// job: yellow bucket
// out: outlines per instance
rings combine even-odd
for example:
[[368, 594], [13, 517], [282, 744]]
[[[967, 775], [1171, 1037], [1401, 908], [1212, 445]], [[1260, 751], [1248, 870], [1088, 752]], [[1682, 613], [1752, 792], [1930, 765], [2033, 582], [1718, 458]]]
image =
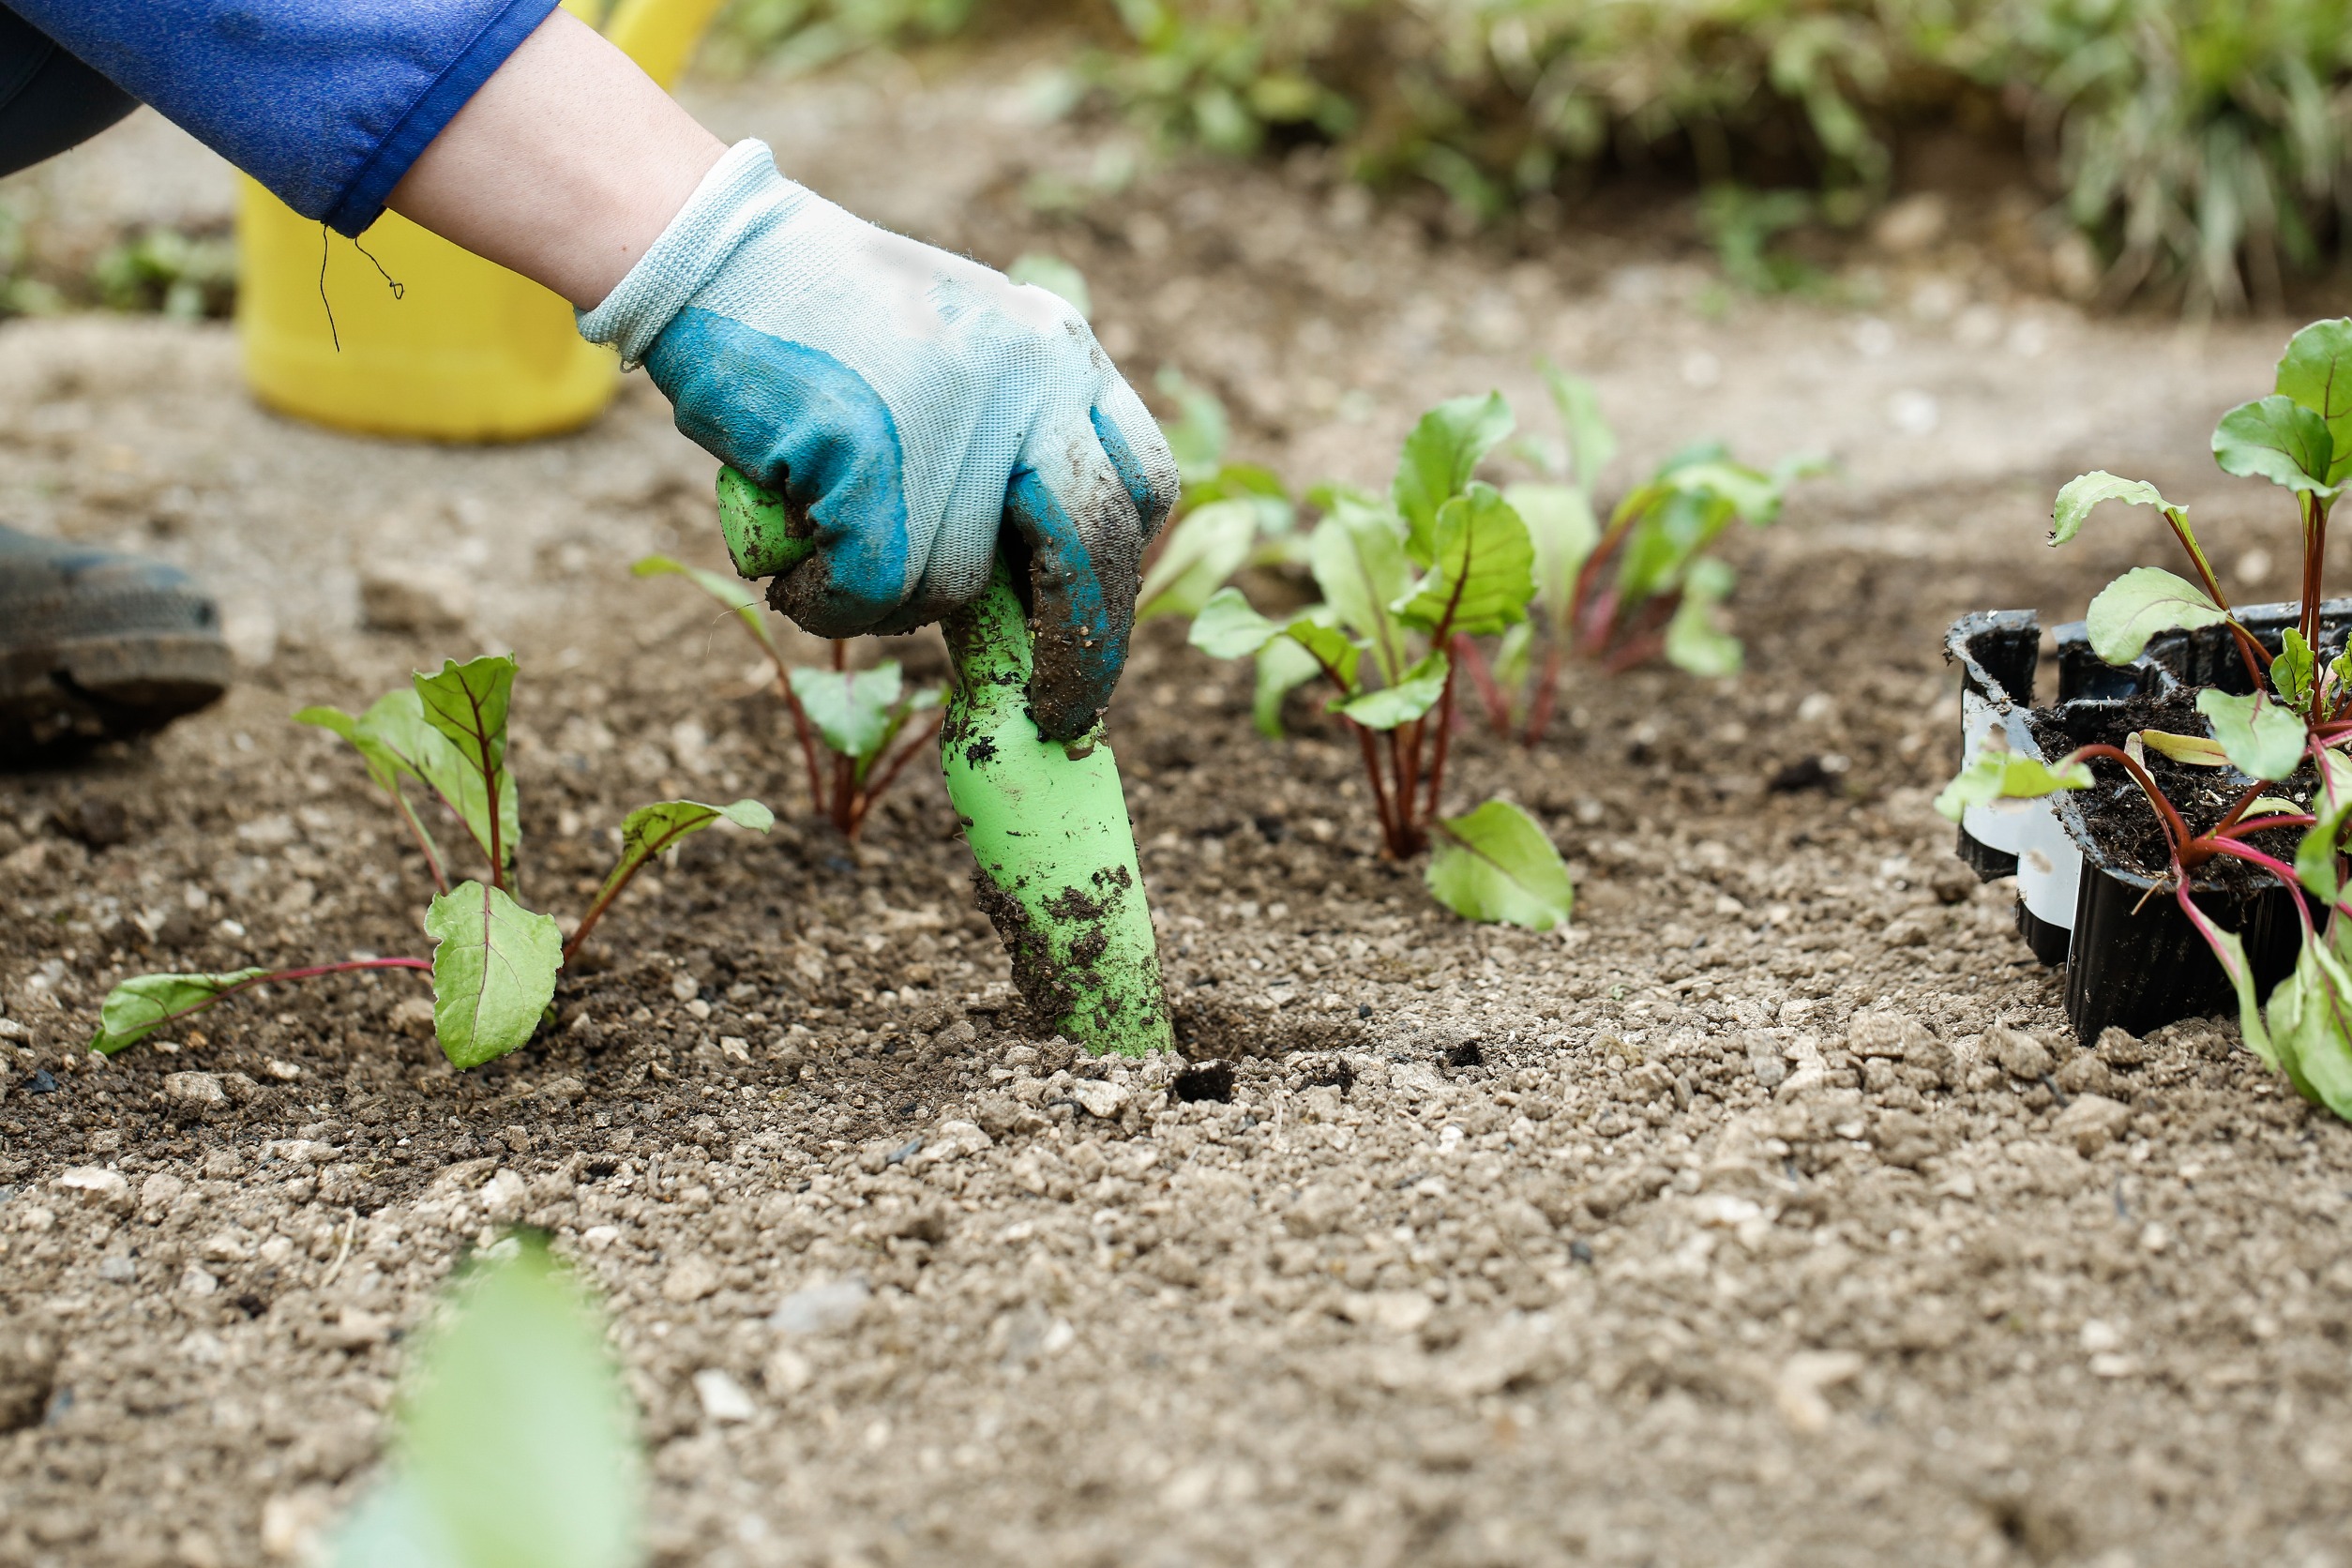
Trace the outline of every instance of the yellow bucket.
[[[571, 307], [557, 294], [387, 212], [366, 232], [365, 251], [292, 211], [257, 183], [244, 178], [237, 219], [240, 279], [237, 322], [247, 378], [257, 399], [275, 410], [319, 423], [369, 433], [458, 441], [514, 440], [561, 432], [588, 422], [609, 402], [618, 382], [615, 354], [578, 337]], [[720, 0], [618, 0], [605, 27], [606, 34], [665, 88], [678, 76]], [[595, 23], [596, 0], [565, 0], [565, 8]], [[369, 256], [401, 287], [399, 298]]]

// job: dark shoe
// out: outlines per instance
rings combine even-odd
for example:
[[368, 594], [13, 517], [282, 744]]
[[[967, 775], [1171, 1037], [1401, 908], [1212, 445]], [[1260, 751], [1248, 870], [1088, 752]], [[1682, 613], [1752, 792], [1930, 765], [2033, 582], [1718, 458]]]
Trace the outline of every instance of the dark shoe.
[[38, 537], [0, 526], [0, 765], [53, 761], [97, 741], [143, 735], [219, 699], [232, 680], [232, 656], [220, 635], [219, 609], [177, 569], [161, 563]]

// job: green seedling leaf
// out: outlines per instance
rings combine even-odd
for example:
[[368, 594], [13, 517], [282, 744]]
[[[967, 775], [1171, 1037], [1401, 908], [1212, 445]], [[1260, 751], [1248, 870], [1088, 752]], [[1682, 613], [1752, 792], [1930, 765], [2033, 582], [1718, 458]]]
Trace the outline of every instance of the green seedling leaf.
[[423, 722], [421, 705], [412, 689], [386, 694], [357, 719], [332, 705], [306, 706], [293, 716], [295, 722], [321, 728], [341, 736], [360, 755], [371, 781], [389, 797], [416, 837], [437, 884], [445, 878], [445, 863], [437, 843], [407, 797], [402, 779], [416, 779], [445, 800], [464, 800], [469, 774], [448, 742]]
[[2352, 976], [2344, 960], [2342, 933], [2352, 922], [2330, 919], [2327, 936], [2306, 932], [2295, 972], [2273, 988], [2268, 1009], [2268, 1051], [2263, 1053], [2271, 1065], [2283, 1070], [2299, 1093], [2341, 1117], [2352, 1119]]
[[2298, 803], [2276, 796], [2264, 795], [2254, 798], [2240, 816], [2240, 822], [2267, 816], [2301, 814], [2305, 808]]
[[1293, 643], [1317, 661], [1318, 667], [1330, 676], [1343, 696], [1353, 694], [1358, 688], [1357, 672], [1363, 650], [1333, 623], [1335, 618], [1327, 606], [1318, 606], [1299, 615], [1284, 627], [1281, 640]]
[[2278, 365], [2274, 390], [2321, 417], [2331, 437], [2332, 459], [2324, 479], [2330, 485], [2340, 485], [2352, 472], [2352, 320], [2339, 318], [2309, 324], [2293, 337]]
[[1937, 812], [1957, 823], [1968, 807], [1989, 805], [1998, 800], [2043, 798], [2061, 791], [2078, 791], [2092, 788], [2095, 781], [2088, 766], [2072, 754], [2052, 765], [2007, 751], [1989, 748], [1983, 750], [1959, 772], [1932, 803]]
[[[2314, 825], [2305, 831], [2299, 844], [2295, 864], [2299, 881], [2313, 895], [2333, 907], [2344, 892], [2337, 861], [2346, 817], [2352, 814], [2352, 792], [2341, 793], [2329, 804], [2324, 791], [2320, 799], [2313, 802]], [[2289, 811], [2302, 810], [2289, 804]]]
[[1434, 524], [1434, 553], [1429, 571], [1413, 594], [1391, 606], [1399, 620], [1425, 631], [1449, 626], [1454, 634], [1488, 635], [1525, 619], [1526, 606], [1534, 594], [1533, 548], [1525, 523], [1493, 486], [1473, 480], [1463, 493], [1442, 504]]
[[894, 712], [902, 695], [902, 674], [897, 661], [885, 661], [866, 671], [847, 671], [805, 668], [792, 669], [789, 678], [792, 690], [825, 746], [864, 766], [886, 745], [895, 731]]
[[[482, 792], [476, 796], [469, 787], [460, 800], [453, 801], [492, 863], [495, 877], [502, 882], [513, 866], [519, 846], [519, 812], [512, 808], [515, 785], [505, 764], [507, 719], [517, 665], [510, 656], [486, 656], [460, 665], [446, 659], [439, 673], [415, 672], [412, 681], [426, 724], [451, 743], [468, 770], [479, 778]], [[499, 802], [495, 820], [480, 805], [491, 798]]]
[[1261, 506], [1250, 500], [1223, 500], [1195, 508], [1178, 522], [1141, 584], [1136, 616], [1138, 622], [1167, 614], [1196, 616], [1210, 598], [1249, 558], [1260, 526]]
[[1333, 709], [1368, 729], [1386, 731], [1421, 717], [1441, 698], [1451, 668], [1445, 652], [1435, 649], [1410, 668], [1396, 684], [1333, 701]]
[[[412, 688], [390, 691], [372, 704], [358, 721], [364, 732], [371, 736], [413, 776], [424, 783], [461, 822], [487, 861], [490, 854], [490, 815], [482, 775], [449, 739], [427, 720], [421, 697]], [[502, 768], [497, 800], [501, 848], [510, 848], [520, 842], [518, 794], [512, 776]], [[439, 863], [438, 853], [402, 795], [397, 800], [426, 841], [428, 852]]]
[[1339, 623], [1365, 641], [1384, 682], [1395, 683], [1408, 661], [1404, 641], [1388, 607], [1406, 593], [1411, 581], [1411, 566], [1406, 553], [1403, 526], [1394, 513], [1374, 500], [1349, 491], [1334, 490], [1323, 496], [1326, 514], [1309, 538], [1309, 557], [1312, 573]]
[[402, 1398], [393, 1458], [398, 1473], [456, 1555], [435, 1560], [448, 1568], [629, 1568], [641, 1560], [639, 1533], [641, 1484], [634, 1415], [596, 1314], [540, 1243], [526, 1240], [518, 1255], [477, 1268], [459, 1285], [453, 1315], [418, 1348], [418, 1372]]
[[1254, 611], [1239, 590], [1227, 586], [1211, 596], [1195, 617], [1189, 635], [1190, 643], [1214, 657], [1229, 659], [1253, 656], [1282, 632], [1282, 626]]
[[2315, 656], [2299, 630], [2290, 627], [2284, 631], [2282, 652], [2271, 661], [2270, 671], [2272, 683], [2282, 701], [2299, 713], [2310, 713], [2316, 665]]
[[768, 654], [780, 662], [781, 656], [767, 623], [762, 599], [740, 580], [731, 580], [719, 574], [685, 565], [669, 556], [649, 554], [633, 564], [632, 574], [640, 578], [671, 574], [685, 578], [736, 617]]
[[1045, 252], [1028, 252], [1018, 258], [1007, 270], [1006, 276], [1013, 283], [1034, 285], [1063, 299], [1082, 318], [1092, 317], [1091, 292], [1080, 269], [1062, 259]]
[[1600, 531], [1586, 492], [1576, 485], [1520, 483], [1505, 488], [1504, 498], [1523, 520], [1532, 548], [1535, 597], [1550, 625], [1564, 631], [1571, 609], [1569, 602], [1578, 572], [1598, 542]]
[[2225, 472], [2239, 476], [2262, 477], [2298, 493], [2331, 496], [2334, 491], [2327, 477], [2333, 464], [2333, 444], [2326, 419], [2286, 396], [2275, 395], [2243, 404], [2224, 414], [2213, 435], [2212, 449], [2217, 464]]
[[1469, 920], [1516, 925], [1542, 932], [1568, 921], [1573, 908], [1575, 889], [1563, 861], [1540, 825], [1515, 805], [1494, 799], [1463, 816], [1441, 821], [1440, 837], [1424, 879], [1437, 901]]
[[1265, 643], [1257, 656], [1253, 717], [1258, 731], [1272, 741], [1281, 739], [1285, 731], [1281, 720], [1281, 705], [1289, 693], [1324, 672], [1313, 654], [1289, 637], [1277, 637]]
[[1217, 475], [1229, 437], [1229, 427], [1224, 404], [1213, 394], [1192, 384], [1172, 367], [1163, 367], [1156, 379], [1160, 389], [1177, 402], [1180, 412], [1178, 419], [1162, 423], [1162, 429], [1178, 465], [1179, 476], [1187, 486], [1214, 479]]
[[2194, 736], [2145, 729], [2136, 734], [2147, 750], [2154, 751], [2179, 763], [2192, 766], [2219, 768], [2231, 765], [2229, 756], [2218, 741], [2207, 736]]
[[112, 988], [101, 1007], [100, 1024], [86, 1048], [110, 1056], [179, 1019], [210, 1007], [225, 994], [266, 972], [259, 967], [214, 973], [160, 973], [133, 976]]
[[758, 800], [743, 799], [722, 807], [686, 800], [667, 801], [641, 807], [629, 813], [623, 822], [621, 853], [594, 902], [597, 908], [606, 904], [645, 862], [665, 852], [685, 837], [722, 821], [763, 835], [774, 826], [773, 811]]
[[[2239, 1005], [2242, 1039], [2251, 1050], [2275, 1070], [2280, 1064], [2255, 997], [2254, 977], [2244, 948], [2237, 934], [2221, 929], [2192, 899], [2179, 899], [2179, 907], [2207, 942], [2233, 986]], [[2278, 990], [2274, 989], [2273, 1003], [2278, 1001]]]
[[1604, 470], [1616, 454], [1618, 444], [1613, 431], [1600, 412], [1597, 391], [1591, 383], [1563, 371], [1546, 359], [1540, 368], [1567, 439], [1571, 476], [1579, 491], [1589, 499]]
[[2239, 697], [2209, 686], [2198, 693], [2196, 707], [2211, 726], [2214, 739], [2221, 745], [2234, 766], [2250, 776], [2271, 780], [2283, 779], [2296, 771], [2303, 757], [2307, 729], [2301, 716], [2260, 692]]
[[1463, 491], [1481, 460], [1511, 432], [1515, 420], [1500, 392], [1452, 399], [1425, 413], [1404, 444], [1391, 490], [1396, 510], [1405, 522], [1407, 550], [1415, 564], [1426, 568], [1436, 557], [1438, 515], [1441, 506]]
[[428, 908], [424, 927], [437, 943], [433, 957], [436, 1034], [446, 1058], [459, 1069], [467, 1069], [512, 1051], [529, 1040], [550, 1001], [562, 958], [563, 938], [554, 919], [524, 910], [503, 891], [471, 880], [436, 897]]
[[2150, 483], [2124, 478], [2104, 471], [2092, 471], [2069, 481], [2057, 495], [2048, 543], [2054, 547], [2072, 541], [2097, 505], [2112, 500], [2156, 508], [2177, 523], [2184, 521], [2187, 508], [2172, 505]]
[[2220, 624], [2230, 618], [2199, 586], [2161, 568], [2143, 566], [2131, 569], [2109, 584], [2089, 603], [2086, 628], [2094, 653], [2112, 665], [2126, 665], [2137, 658], [2152, 637], [2164, 631], [2194, 628]]
[[446, 1568], [470, 1563], [408, 1480], [393, 1474], [379, 1481], [360, 1500], [336, 1535], [329, 1560], [333, 1568]]
[[1685, 580], [1682, 596], [1666, 632], [1664, 653], [1668, 661], [1689, 673], [1703, 677], [1727, 677], [1739, 673], [1743, 662], [1743, 644], [1719, 626], [1718, 608], [1730, 590], [1736, 575], [1729, 565], [1710, 556], [1695, 560]]
[[1739, 520], [1757, 528], [1775, 521], [1785, 500], [1785, 484], [1774, 476], [1741, 464], [1718, 460], [1686, 464], [1669, 471], [1665, 476], [1669, 486], [1682, 494], [1728, 505]]
[[310, 705], [298, 710], [292, 716], [294, 722], [325, 730], [347, 741], [360, 756], [373, 784], [387, 793], [394, 793], [403, 772], [413, 772], [362, 720], [330, 705]]

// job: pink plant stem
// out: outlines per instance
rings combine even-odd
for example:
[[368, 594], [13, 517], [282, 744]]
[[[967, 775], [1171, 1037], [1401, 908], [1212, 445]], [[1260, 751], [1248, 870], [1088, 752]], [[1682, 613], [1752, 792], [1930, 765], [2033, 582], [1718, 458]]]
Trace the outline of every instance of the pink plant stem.
[[1468, 670], [1487, 712], [1490, 727], [1498, 739], [1508, 740], [1511, 727], [1509, 706], [1483, 653], [1470, 636], [1457, 634], [1453, 641], [1455, 661]]
[[[1565, 656], [1563, 641], [1557, 638], [1547, 641], [1545, 663], [1523, 733], [1523, 745], [1531, 748], [1541, 740], [1547, 728], [1552, 715]], [[1562, 636], [1573, 634], [1572, 628]]]
[[919, 752], [938, 731], [943, 719], [943, 711], [935, 711], [918, 733], [903, 746], [886, 764], [879, 776], [859, 793], [850, 837], [855, 838], [870, 810], [913, 757]]

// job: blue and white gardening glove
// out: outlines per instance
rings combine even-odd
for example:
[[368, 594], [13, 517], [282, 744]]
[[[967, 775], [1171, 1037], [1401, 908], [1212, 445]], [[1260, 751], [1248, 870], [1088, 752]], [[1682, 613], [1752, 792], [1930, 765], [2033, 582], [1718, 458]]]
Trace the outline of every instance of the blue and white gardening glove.
[[770, 599], [810, 633], [834, 637], [908, 630], [973, 598], [986, 584], [1003, 522], [1026, 545], [1035, 650], [1031, 713], [1048, 737], [1072, 740], [1091, 728], [1108, 703], [1126, 655], [1142, 552], [1177, 497], [1176, 464], [1154, 422], [1073, 309], [1055, 294], [863, 221], [780, 175], [765, 144], [746, 140], [730, 149], [641, 261], [579, 326], [588, 339], [616, 345], [626, 364], [641, 363], [674, 405], [678, 430], [805, 515], [819, 551], [775, 583]]

